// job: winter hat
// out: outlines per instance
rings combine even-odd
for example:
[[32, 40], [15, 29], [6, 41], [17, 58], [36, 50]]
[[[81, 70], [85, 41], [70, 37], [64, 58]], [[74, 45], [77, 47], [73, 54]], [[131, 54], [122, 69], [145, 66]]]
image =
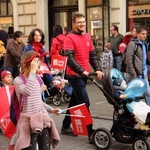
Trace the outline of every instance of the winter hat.
[[105, 46], [109, 49], [111, 49], [111, 43], [105, 43]]
[[126, 86], [126, 81], [122, 79], [117, 79], [119, 78], [115, 79], [114, 78], [113, 85], [115, 85], [121, 87], [121, 88], [125, 89], [127, 85]]
[[4, 76], [11, 75], [13, 74], [9, 71], [5, 70], [1, 72], [1, 79], [4, 79], [6, 77]]
[[116, 78], [115, 80], [114, 78], [113, 85], [120, 86], [123, 80], [118, 78]]

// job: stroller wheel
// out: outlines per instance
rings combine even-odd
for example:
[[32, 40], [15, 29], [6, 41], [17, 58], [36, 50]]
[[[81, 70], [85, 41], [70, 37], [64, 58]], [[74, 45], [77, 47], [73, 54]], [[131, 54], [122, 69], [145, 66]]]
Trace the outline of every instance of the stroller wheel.
[[61, 103], [61, 99], [59, 95], [54, 95], [52, 100], [54, 105], [57, 106], [59, 106]]
[[71, 99], [71, 96], [69, 94], [65, 93], [63, 95], [63, 100], [67, 103], [69, 103]]
[[93, 140], [94, 144], [98, 150], [108, 150], [112, 144], [112, 140], [113, 141], [111, 133], [106, 129], [104, 128], [98, 128], [93, 134]]
[[133, 150], [150, 150], [150, 141], [149, 143], [147, 139], [146, 141], [146, 139], [142, 137], [140, 137], [136, 138], [133, 142], [132, 147]]

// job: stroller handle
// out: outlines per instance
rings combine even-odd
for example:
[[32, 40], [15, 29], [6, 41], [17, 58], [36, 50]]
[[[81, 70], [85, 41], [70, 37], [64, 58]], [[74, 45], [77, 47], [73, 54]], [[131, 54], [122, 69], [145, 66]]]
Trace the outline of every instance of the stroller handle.
[[82, 76], [91, 81], [95, 80], [91, 77], [93, 76], [97, 76], [97, 73], [93, 72], [89, 73], [88, 75], [84, 74]]

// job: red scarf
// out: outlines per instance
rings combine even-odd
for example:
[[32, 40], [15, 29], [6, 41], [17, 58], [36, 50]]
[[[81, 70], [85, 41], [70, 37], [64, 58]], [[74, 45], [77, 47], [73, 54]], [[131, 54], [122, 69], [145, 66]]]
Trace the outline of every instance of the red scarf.
[[43, 46], [45, 46], [41, 43], [33, 41], [31, 44], [33, 46], [34, 50], [35, 51], [39, 53], [41, 55], [43, 52]]

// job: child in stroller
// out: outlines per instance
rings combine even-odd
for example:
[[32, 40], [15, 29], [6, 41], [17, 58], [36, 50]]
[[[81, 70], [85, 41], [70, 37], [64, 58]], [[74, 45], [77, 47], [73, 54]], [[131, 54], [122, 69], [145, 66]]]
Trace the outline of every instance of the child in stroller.
[[[144, 97], [140, 96], [145, 93], [144, 92], [140, 86], [130, 90], [129, 96], [132, 92], [134, 95], [130, 96], [129, 97], [126, 89], [127, 89], [130, 84], [131, 86], [134, 81], [131, 81], [127, 86], [123, 75], [118, 69], [112, 68], [107, 77], [103, 77], [102, 82], [102, 87], [104, 88], [100, 88], [102, 91], [107, 100], [114, 108], [113, 119], [113, 123], [112, 127], [110, 131], [104, 128], [99, 128], [94, 132], [93, 137], [93, 141], [97, 149], [109, 149], [112, 143], [112, 137], [114, 137], [116, 141], [123, 143], [132, 144], [132, 146], [133, 150], [141, 149], [144, 150], [149, 150], [150, 148], [150, 132], [149, 127], [150, 123], [149, 114], [147, 110], [146, 118], [144, 122], [143, 121], [143, 126], [144, 127], [140, 126], [137, 128], [138, 123], [136, 119], [140, 117], [136, 115], [134, 110], [138, 107], [134, 107], [134, 103], [141, 103], [140, 99]], [[144, 81], [142, 79], [138, 79], [136, 80], [137, 84], [142, 81], [142, 86], [146, 85]], [[140, 95], [138, 92], [140, 87]], [[141, 102], [145, 104], [148, 109], [148, 106], [143, 102]], [[116, 87], [114, 89], [114, 86], [118, 86]]]
[[[150, 115], [150, 106], [148, 106], [145, 102], [138, 100], [134, 100], [132, 101], [127, 103], [126, 106], [130, 112], [134, 114], [134, 117], [137, 123], [137, 125], [135, 125], [135, 128], [150, 130], [149, 125], [150, 124], [146, 125], [146, 124], [150, 122], [148, 121], [150, 116], [149, 113]], [[126, 90], [127, 85], [126, 81], [118, 78], [114, 78], [113, 83], [113, 87], [114, 91], [115, 99], [118, 100], [126, 99], [128, 95], [124, 94], [125, 88]], [[140, 81], [141, 83], [141, 80], [139, 79], [133, 79], [137, 81], [136, 82]], [[144, 82], [143, 80], [142, 82]]]
[[[58, 81], [54, 84], [50, 84], [52, 85], [46, 89], [48, 90], [45, 92], [45, 97], [49, 99], [52, 99], [53, 104], [57, 106], [59, 106], [61, 104], [61, 100], [63, 100], [67, 103], [69, 103], [71, 98], [72, 92], [72, 87], [69, 85], [67, 80], [61, 78], [61, 74], [60, 71], [55, 69], [56, 70], [52, 70], [51, 72], [55, 80], [56, 81]], [[65, 84], [62, 86], [60, 86], [60, 82], [61, 83]]]

